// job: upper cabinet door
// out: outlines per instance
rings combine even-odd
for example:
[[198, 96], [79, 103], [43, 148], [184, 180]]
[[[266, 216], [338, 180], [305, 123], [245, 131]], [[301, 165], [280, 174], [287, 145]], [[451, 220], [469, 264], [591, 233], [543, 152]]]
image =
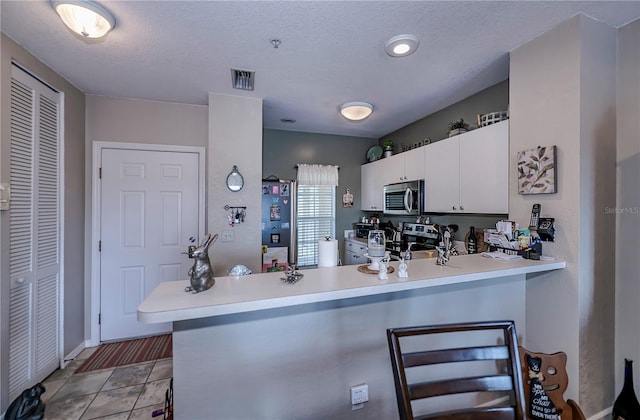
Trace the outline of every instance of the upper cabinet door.
[[378, 164], [382, 173], [381, 177], [383, 185], [392, 184], [397, 183], [404, 182], [404, 154], [398, 154], [382, 159]]
[[405, 180], [409, 181], [421, 179], [424, 179], [426, 175], [425, 170], [425, 147], [422, 147], [415, 149], [402, 153], [404, 157], [404, 172]]
[[425, 168], [425, 196], [424, 208], [426, 212], [443, 212], [447, 213], [458, 212], [459, 200], [459, 140], [455, 138], [445, 139], [428, 145], [425, 149], [425, 158], [424, 162]]
[[508, 213], [508, 194], [509, 124], [508, 120], [460, 135], [460, 207], [462, 212], [469, 213]]
[[361, 210], [372, 211], [383, 211], [383, 188], [384, 184], [382, 178], [382, 161], [379, 161], [361, 165]]

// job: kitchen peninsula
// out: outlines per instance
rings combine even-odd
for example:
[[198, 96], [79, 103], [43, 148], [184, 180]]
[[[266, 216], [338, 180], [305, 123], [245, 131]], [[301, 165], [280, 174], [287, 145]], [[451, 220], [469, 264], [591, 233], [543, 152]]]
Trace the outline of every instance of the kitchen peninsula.
[[[437, 266], [432, 258], [409, 261], [409, 278], [400, 280], [397, 275], [397, 261], [391, 264], [395, 271], [383, 282], [375, 275], [360, 273], [354, 265], [303, 270], [304, 277], [296, 284], [286, 284], [280, 280], [282, 273], [268, 273], [234, 277], [218, 277], [212, 289], [195, 295], [183, 292], [189, 281], [161, 283], [138, 308], [138, 320], [145, 323], [173, 322], [174, 415], [179, 419], [366, 418], [392, 419], [397, 416], [394, 387], [386, 340], [386, 328], [403, 326], [491, 319], [511, 319], [516, 322], [520, 337], [525, 336], [525, 281], [541, 281], [547, 271], [565, 268], [565, 263], [521, 260], [507, 262], [494, 260], [477, 255], [453, 257], [447, 266]], [[349, 388], [360, 383], [369, 384], [369, 400], [362, 409], [353, 411], [349, 399]]]

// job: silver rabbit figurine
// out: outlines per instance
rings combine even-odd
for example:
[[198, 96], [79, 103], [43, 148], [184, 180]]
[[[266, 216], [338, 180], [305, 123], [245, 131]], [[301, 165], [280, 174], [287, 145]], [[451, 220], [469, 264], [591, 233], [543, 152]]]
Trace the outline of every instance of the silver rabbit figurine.
[[198, 247], [194, 248], [190, 247], [189, 252], [189, 258], [194, 258], [194, 263], [188, 273], [191, 285], [185, 288], [185, 292], [198, 293], [204, 291], [210, 288], [215, 284], [215, 280], [213, 271], [208, 254], [208, 248], [217, 240], [218, 234], [212, 235], [209, 234]]

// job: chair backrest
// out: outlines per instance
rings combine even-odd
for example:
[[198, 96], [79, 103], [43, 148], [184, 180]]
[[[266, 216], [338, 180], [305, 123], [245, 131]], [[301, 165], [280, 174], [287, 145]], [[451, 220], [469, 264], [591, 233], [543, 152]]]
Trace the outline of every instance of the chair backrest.
[[[529, 416], [533, 410], [539, 412], [545, 410], [550, 411], [554, 408], [558, 415], [564, 420], [585, 420], [584, 415], [578, 405], [572, 400], [565, 401], [564, 394], [568, 385], [568, 375], [566, 371], [567, 355], [563, 352], [549, 354], [529, 351], [523, 347], [519, 347], [521, 366], [524, 385], [526, 412]], [[547, 412], [547, 417], [552, 418], [553, 413]], [[532, 399], [538, 402], [532, 406]], [[552, 403], [547, 405], [547, 398]]]
[[[398, 408], [401, 420], [413, 419], [419, 407], [431, 412], [415, 416], [424, 419], [435, 418], [458, 419], [523, 419], [524, 407], [524, 397], [521, 366], [518, 354], [516, 329], [513, 321], [492, 321], [486, 322], [452, 324], [388, 329], [387, 334], [395, 385]], [[508, 395], [508, 403], [499, 406], [482, 404], [491, 401], [504, 400], [504, 394]], [[437, 406], [436, 412], [425, 405]], [[453, 404], [466, 403], [461, 407]]]

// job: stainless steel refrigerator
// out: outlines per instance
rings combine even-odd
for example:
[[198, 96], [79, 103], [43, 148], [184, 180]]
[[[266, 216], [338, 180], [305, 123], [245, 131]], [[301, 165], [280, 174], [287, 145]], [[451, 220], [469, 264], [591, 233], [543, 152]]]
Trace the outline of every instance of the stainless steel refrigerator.
[[261, 228], [262, 234], [262, 271], [283, 271], [288, 264], [296, 264], [297, 257], [296, 252], [297, 248], [296, 237], [296, 181], [273, 179], [262, 179], [262, 188]]

